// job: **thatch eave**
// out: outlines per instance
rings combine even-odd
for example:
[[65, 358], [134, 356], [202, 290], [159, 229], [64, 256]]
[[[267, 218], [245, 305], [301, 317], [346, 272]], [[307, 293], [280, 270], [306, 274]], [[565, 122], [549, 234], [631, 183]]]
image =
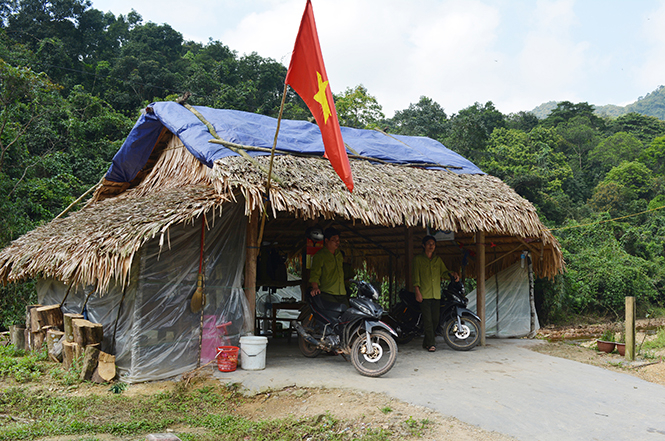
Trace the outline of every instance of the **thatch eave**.
[[[0, 282], [6, 283], [39, 276], [52, 277], [64, 282], [97, 286], [97, 291], [104, 291], [111, 282], [126, 283], [135, 254], [146, 241], [158, 236], [163, 247], [169, 226], [187, 222], [228, 202], [244, 202], [246, 214], [262, 209], [267, 176], [256, 164], [240, 157], [229, 157], [216, 161], [212, 169], [203, 165], [190, 154], [177, 137], [165, 132], [151, 156], [151, 162], [130, 185], [105, 181], [83, 210], [40, 227], [18, 239], [0, 253]], [[535, 268], [539, 277], [551, 277], [563, 271], [564, 263], [558, 242], [540, 221], [534, 207], [499, 179], [488, 175], [459, 174], [443, 170], [431, 170], [357, 160], [350, 161], [355, 183], [353, 194], [349, 192], [325, 159], [316, 157], [276, 156], [273, 169], [279, 181], [273, 181], [270, 192], [270, 218], [274, 219], [286, 213], [292, 218], [303, 220], [327, 219], [383, 228], [409, 227], [422, 228], [428, 226], [471, 236], [480, 230], [491, 236], [512, 238], [513, 243], [527, 243], [540, 256]], [[269, 157], [255, 158], [267, 170]]]

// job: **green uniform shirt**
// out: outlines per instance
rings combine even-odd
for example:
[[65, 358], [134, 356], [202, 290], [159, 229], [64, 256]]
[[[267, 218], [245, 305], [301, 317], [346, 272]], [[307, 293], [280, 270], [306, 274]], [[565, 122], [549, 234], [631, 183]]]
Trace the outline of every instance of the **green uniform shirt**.
[[336, 250], [334, 256], [325, 246], [314, 255], [311, 268], [309, 282], [318, 284], [321, 291], [332, 295], [346, 295], [344, 280], [343, 257], [340, 251]]
[[441, 299], [441, 280], [449, 273], [441, 258], [435, 255], [430, 260], [424, 253], [419, 255], [415, 256], [413, 263], [413, 285], [419, 287], [423, 299]]

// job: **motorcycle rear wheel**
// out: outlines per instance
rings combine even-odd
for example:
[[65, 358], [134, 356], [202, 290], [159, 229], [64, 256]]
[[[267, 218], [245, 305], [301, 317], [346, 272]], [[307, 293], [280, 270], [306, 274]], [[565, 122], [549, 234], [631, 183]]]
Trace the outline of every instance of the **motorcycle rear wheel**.
[[387, 324], [397, 333], [397, 337], [394, 337], [394, 339], [398, 345], [403, 344], [407, 344], [415, 337], [414, 333], [410, 332], [405, 332], [402, 328], [398, 321], [394, 319], [390, 316], [383, 318], [383, 321]]
[[[316, 358], [322, 353], [322, 349], [306, 341], [302, 336], [298, 335], [298, 345], [301, 352], [304, 357], [309, 358]], [[311, 315], [301, 321], [302, 327], [311, 335], [314, 331], [316, 326], [316, 322]]]
[[392, 336], [387, 332], [383, 330], [375, 330], [370, 335], [370, 340], [375, 352], [371, 355], [367, 354], [367, 340], [364, 334], [358, 337], [353, 341], [351, 349], [351, 361], [358, 372], [364, 376], [377, 377], [386, 373], [393, 367], [396, 360], [398, 348], [396, 343]]
[[445, 341], [452, 349], [460, 351], [466, 351], [470, 350], [476, 346], [480, 339], [480, 324], [476, 319], [468, 317], [460, 317], [462, 328], [458, 330], [457, 323], [457, 318], [452, 318], [443, 325], [443, 336]]

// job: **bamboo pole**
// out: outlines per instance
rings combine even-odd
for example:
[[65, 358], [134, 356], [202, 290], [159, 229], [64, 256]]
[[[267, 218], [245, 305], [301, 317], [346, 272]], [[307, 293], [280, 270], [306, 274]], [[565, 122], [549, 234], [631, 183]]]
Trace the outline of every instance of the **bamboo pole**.
[[[208, 129], [211, 135], [218, 140], [222, 140], [219, 136], [211, 123], [205, 119], [203, 115], [190, 105], [185, 103], [181, 103], [184, 107], [191, 111]], [[265, 173], [269, 172], [262, 166], [253, 158], [246, 153], [242, 148], [236, 148], [229, 145], [225, 145], [225, 146], [249, 161], [253, 164], [259, 169]], [[281, 184], [281, 180], [278, 176], [274, 176], [273, 179]]]
[[485, 233], [479, 230], [476, 234], [476, 241], [478, 262], [477, 271], [477, 309], [478, 315], [481, 320], [480, 329], [480, 343], [482, 347], [486, 346], [486, 300], [485, 277], [485, 262], [486, 258], [485, 253]]
[[635, 326], [636, 318], [635, 301], [635, 297], [631, 296], [627, 296], [625, 299], [625, 358], [630, 361], [635, 360], [635, 332], [636, 334]]
[[244, 286], [245, 294], [249, 304], [251, 325], [251, 329], [256, 333], [256, 283], [257, 267], [258, 245], [257, 241], [258, 237], [258, 229], [259, 225], [258, 218], [258, 213], [255, 209], [250, 215], [248, 221], [248, 225], [246, 237], [246, 255], [244, 281]]
[[263, 210], [260, 229], [257, 243], [258, 242], [259, 248], [261, 245], [264, 232], [265, 223], [267, 216], [268, 205], [270, 201], [270, 195], [271, 181], [274, 159], [277, 141], [280, 128], [283, 111], [288, 85], [285, 83], [278, 117], [276, 131], [274, 137], [273, 145], [271, 151], [268, 173], [265, 192], [266, 195]]
[[78, 203], [86, 196], [101, 186], [103, 182], [103, 177], [97, 184], [93, 186], [84, 193], [67, 207], [58, 215], [53, 219], [57, 219], [61, 217], [65, 214], [74, 206]]

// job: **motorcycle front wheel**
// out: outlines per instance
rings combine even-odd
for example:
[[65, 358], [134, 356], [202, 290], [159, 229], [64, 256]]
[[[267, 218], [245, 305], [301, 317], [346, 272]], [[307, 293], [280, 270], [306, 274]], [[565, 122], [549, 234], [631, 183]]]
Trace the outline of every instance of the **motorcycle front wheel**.
[[443, 336], [445, 341], [452, 349], [460, 351], [466, 351], [470, 350], [476, 346], [480, 339], [480, 324], [476, 319], [468, 317], [460, 317], [461, 327], [458, 327], [457, 319], [453, 318], [443, 324]]
[[[302, 336], [298, 335], [298, 345], [302, 355], [308, 358], [314, 358], [318, 356], [322, 353], [322, 349], [318, 348], [318, 346], [313, 345], [306, 341]], [[302, 326], [311, 336], [315, 331], [316, 323], [313, 317], [311, 315], [300, 322]]]
[[368, 348], [368, 342], [365, 334], [358, 336], [353, 342], [351, 349], [351, 361], [358, 372], [364, 376], [377, 377], [387, 373], [393, 366], [396, 360], [398, 348], [392, 336], [387, 332], [383, 330], [375, 330], [370, 335], [370, 339], [373, 350], [371, 354]]

